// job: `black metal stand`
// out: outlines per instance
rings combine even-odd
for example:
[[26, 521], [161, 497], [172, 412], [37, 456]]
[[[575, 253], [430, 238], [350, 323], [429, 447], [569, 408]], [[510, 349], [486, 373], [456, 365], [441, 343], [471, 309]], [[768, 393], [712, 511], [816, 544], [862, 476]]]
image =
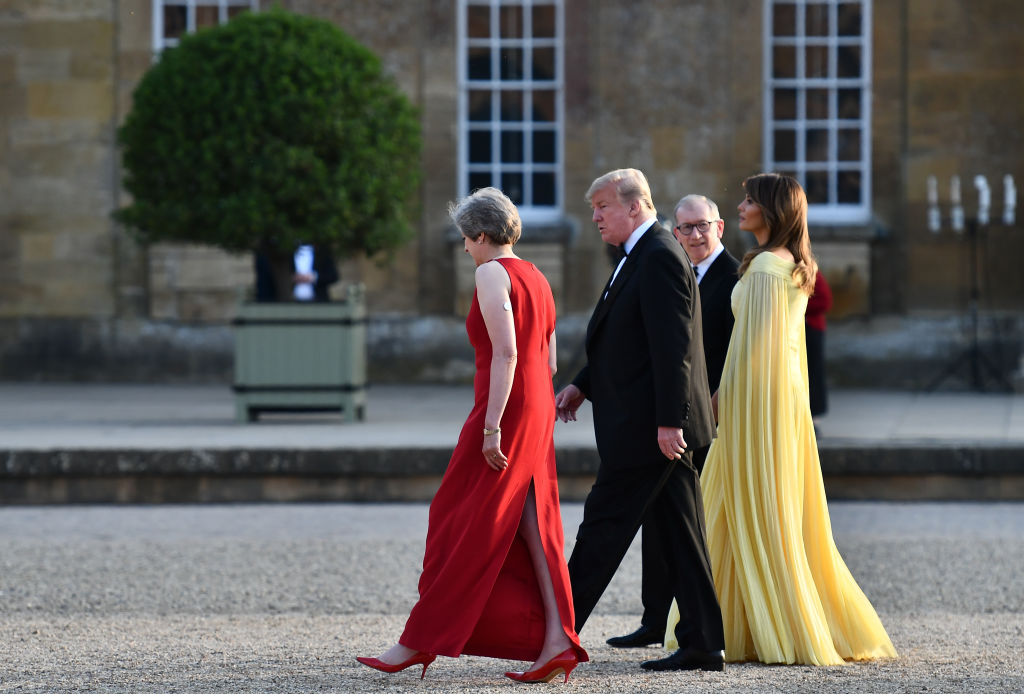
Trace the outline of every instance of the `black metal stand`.
[[971, 388], [976, 391], [984, 392], [988, 390], [987, 384], [990, 380], [996, 384], [995, 391], [1013, 392], [1013, 388], [981, 348], [979, 336], [979, 319], [980, 283], [978, 264], [980, 228], [976, 218], [966, 221], [966, 232], [968, 236], [970, 251], [968, 317], [970, 336], [970, 345], [955, 356], [949, 363], [927, 386], [926, 390], [933, 391], [948, 378], [965, 368], [969, 368]]

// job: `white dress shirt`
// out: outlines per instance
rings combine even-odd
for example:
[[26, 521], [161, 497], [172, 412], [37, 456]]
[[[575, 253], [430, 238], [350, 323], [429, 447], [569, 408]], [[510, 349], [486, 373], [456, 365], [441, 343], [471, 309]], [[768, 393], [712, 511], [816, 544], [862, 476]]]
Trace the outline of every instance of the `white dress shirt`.
[[[634, 230], [623, 245], [625, 253], [617, 266], [609, 283], [609, 290], [628, 256], [628, 255], [645, 232], [657, 221], [654, 216], [644, 222]], [[605, 297], [608, 295], [606, 291]]]
[[717, 258], [724, 250], [724, 247], [720, 242], [711, 254], [706, 258], [696, 265], [697, 279], [698, 284], [702, 281], [707, 271]]
[[[312, 245], [301, 245], [296, 251], [294, 255], [294, 263], [296, 274], [306, 274], [315, 276], [313, 269], [313, 255], [314, 253]], [[314, 293], [313, 284], [309, 282], [298, 282], [294, 284], [293, 295], [296, 300], [303, 301], [309, 301], [314, 299]]]

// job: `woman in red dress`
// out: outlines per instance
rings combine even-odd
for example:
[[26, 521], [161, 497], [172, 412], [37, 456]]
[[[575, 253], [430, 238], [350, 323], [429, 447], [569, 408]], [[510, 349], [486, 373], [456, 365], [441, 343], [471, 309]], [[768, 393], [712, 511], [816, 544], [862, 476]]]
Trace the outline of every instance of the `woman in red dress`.
[[358, 658], [359, 662], [387, 673], [422, 664], [421, 678], [437, 654], [456, 658], [461, 654], [534, 661], [529, 670], [505, 674], [518, 681], [548, 681], [561, 673], [566, 681], [578, 662], [589, 660], [573, 627], [574, 616], [560, 513], [553, 442], [554, 400], [551, 378], [555, 370], [555, 309], [548, 282], [535, 266], [517, 257], [512, 250], [521, 233], [521, 221], [513, 202], [496, 188], [484, 188], [449, 208], [451, 218], [463, 234], [465, 248], [476, 264], [476, 290], [467, 321], [467, 331], [475, 352], [475, 402], [431, 506], [418, 601], [397, 644], [377, 658]]

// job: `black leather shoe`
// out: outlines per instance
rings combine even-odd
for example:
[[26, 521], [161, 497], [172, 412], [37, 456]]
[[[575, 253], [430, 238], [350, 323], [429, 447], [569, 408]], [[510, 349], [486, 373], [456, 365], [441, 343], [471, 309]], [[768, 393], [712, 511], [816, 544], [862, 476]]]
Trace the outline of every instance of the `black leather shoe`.
[[617, 648], [630, 648], [643, 647], [656, 644], [662, 646], [665, 630], [664, 628], [657, 630], [642, 624], [640, 628], [628, 635], [613, 637], [607, 640], [606, 643]]
[[680, 649], [663, 659], [647, 661], [640, 664], [643, 669], [655, 671], [696, 670], [713, 671], [724, 671], [724, 659], [722, 655], [717, 653], [710, 653], [690, 648]]

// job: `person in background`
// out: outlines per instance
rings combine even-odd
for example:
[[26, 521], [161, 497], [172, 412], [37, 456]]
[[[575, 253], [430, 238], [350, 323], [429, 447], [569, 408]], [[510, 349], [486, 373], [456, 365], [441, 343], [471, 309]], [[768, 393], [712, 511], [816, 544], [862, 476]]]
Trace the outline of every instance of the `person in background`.
[[[701, 304], [703, 341], [710, 393], [715, 393], [718, 389], [734, 323], [731, 302], [732, 291], [738, 280], [739, 261], [733, 257], [721, 242], [726, 222], [720, 218], [719, 209], [715, 202], [702, 195], [691, 194], [682, 198], [676, 205], [674, 233], [691, 262], [698, 282]], [[705, 448], [694, 452], [694, 464], [701, 472], [708, 452]]]
[[[293, 267], [291, 299], [295, 301], [306, 302], [310, 301], [323, 302], [329, 301], [329, 287], [340, 279], [334, 258], [327, 247], [304, 244], [298, 247], [293, 255]], [[254, 269], [256, 280], [256, 288], [255, 297], [257, 302], [272, 302], [281, 300], [270, 259], [265, 253], [257, 252], [254, 256]]]
[[825, 344], [826, 322], [826, 314], [832, 306], [833, 300], [832, 293], [823, 273], [818, 272], [815, 279], [814, 290], [808, 300], [805, 318], [807, 361], [810, 408], [816, 436], [819, 434], [818, 426], [820, 417], [828, 412], [827, 376]]

